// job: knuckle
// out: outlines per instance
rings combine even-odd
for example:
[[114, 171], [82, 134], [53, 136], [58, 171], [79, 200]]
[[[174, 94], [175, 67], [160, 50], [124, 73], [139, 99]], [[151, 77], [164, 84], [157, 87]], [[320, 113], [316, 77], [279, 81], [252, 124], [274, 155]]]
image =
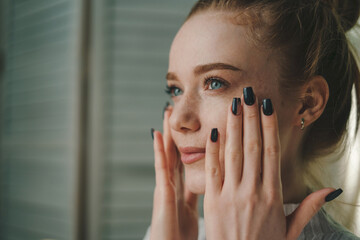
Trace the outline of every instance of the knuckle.
[[229, 194], [231, 195], [227, 198], [227, 202], [230, 207], [233, 208], [233, 206], [235, 206], [239, 204], [239, 199], [237, 195], [238, 194]]
[[162, 162], [158, 161], [156, 162], [155, 163], [155, 170], [158, 171], [163, 171], [167, 170], [165, 166]]
[[175, 188], [173, 184], [167, 181], [164, 182], [156, 185], [156, 192], [161, 195], [164, 196], [170, 197], [175, 196], [176, 193]]
[[252, 140], [254, 141], [250, 141], [247, 145], [246, 147], [247, 151], [247, 152], [252, 153], [257, 153], [261, 151], [261, 142], [258, 140]]
[[232, 133], [234, 130], [240, 130], [241, 128], [240, 123], [239, 121], [234, 119], [235, 120], [230, 121], [228, 124], [229, 129]]
[[247, 199], [246, 202], [250, 202], [254, 200], [255, 202], [258, 198], [258, 187], [256, 185], [250, 184], [244, 188], [244, 189], [241, 194], [241, 198], [246, 199]]
[[156, 149], [159, 153], [164, 152], [165, 149], [164, 148], [163, 144], [157, 144]]
[[312, 215], [315, 215], [319, 210], [322, 206], [322, 204], [318, 202], [313, 203], [315, 204], [311, 204], [311, 207]]
[[216, 212], [217, 209], [220, 205], [216, 199], [214, 199], [206, 195], [205, 194], [204, 201], [204, 211], [206, 211], [208, 213], [212, 212]]
[[246, 210], [247, 208], [248, 213], [252, 215], [255, 211], [255, 210], [257, 207], [259, 203], [259, 200], [257, 196], [255, 195], [254, 195], [250, 197], [247, 203]]
[[246, 118], [250, 120], [254, 120], [258, 118], [258, 114], [257, 110], [252, 109], [247, 113]]
[[311, 215], [315, 215], [318, 210], [317, 211], [317, 206], [316, 205], [312, 205], [310, 206], [311, 210]]
[[174, 186], [171, 182], [167, 181], [165, 183], [164, 182], [162, 186], [163, 186], [162, 190], [163, 188], [164, 193], [169, 194], [175, 194], [175, 190]]
[[276, 125], [275, 125], [274, 121], [272, 121], [268, 119], [265, 121], [263, 121], [263, 128], [269, 130], [274, 130], [276, 129]]
[[229, 160], [232, 162], [236, 162], [240, 160], [241, 158], [242, 160], [242, 152], [234, 150], [230, 150], [229, 153]]
[[279, 193], [275, 190], [271, 190], [267, 192], [266, 198], [266, 202], [268, 206], [273, 206], [279, 202], [280, 202]]
[[209, 155], [211, 156], [209, 157], [216, 158], [218, 157], [218, 153], [219, 151], [215, 148], [210, 148], [207, 150]]
[[162, 156], [158, 155], [155, 155], [155, 159], [154, 164], [155, 170], [166, 170], [166, 158], [165, 160]]
[[209, 175], [213, 177], [219, 176], [218, 175], [219, 173], [218, 168], [217, 168], [213, 166], [208, 166], [206, 169]]
[[266, 146], [265, 149], [265, 153], [269, 156], [271, 156], [275, 157], [279, 155], [280, 149], [278, 145], [269, 145], [271, 146]]
[[175, 190], [173, 189], [164, 189], [166, 190], [162, 191], [163, 202], [166, 204], [173, 204], [177, 201], [176, 194]]

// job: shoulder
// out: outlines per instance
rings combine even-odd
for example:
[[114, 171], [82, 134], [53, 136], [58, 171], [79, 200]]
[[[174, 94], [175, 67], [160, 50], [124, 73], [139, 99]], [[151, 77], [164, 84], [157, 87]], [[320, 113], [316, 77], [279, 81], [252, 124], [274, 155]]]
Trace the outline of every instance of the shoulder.
[[324, 239], [328, 239], [330, 240], [334, 239], [335, 240], [335, 239], [348, 240], [359, 240], [360, 238], [351, 233], [347, 231], [343, 231], [345, 232], [337, 232], [325, 235], [324, 234]]
[[310, 220], [310, 221], [305, 227], [298, 239], [298, 240], [315, 239], [338, 240], [338, 239], [345, 240], [360, 240], [360, 238], [355, 235], [346, 229], [341, 225], [331, 218], [323, 208]]
[[356, 236], [348, 231], [336, 231], [338, 232], [326, 233], [314, 233], [306, 236], [302, 234], [299, 236], [298, 240], [306, 240], [310, 239], [317, 240], [359, 240], [360, 238]]

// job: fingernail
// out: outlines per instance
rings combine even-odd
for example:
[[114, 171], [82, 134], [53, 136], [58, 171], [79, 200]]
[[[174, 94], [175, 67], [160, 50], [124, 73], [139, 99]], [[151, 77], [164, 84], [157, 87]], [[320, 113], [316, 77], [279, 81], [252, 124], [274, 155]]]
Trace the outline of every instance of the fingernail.
[[272, 115], [273, 111], [273, 106], [271, 100], [272, 99], [264, 99], [263, 102], [263, 113], [268, 116]]
[[241, 100], [240, 98], [233, 98], [232, 105], [232, 113], [235, 115], [237, 115], [239, 112], [240, 114]]
[[255, 98], [252, 87], [247, 87], [243, 89], [244, 99], [245, 103], [250, 106], [254, 104], [255, 102]]
[[330, 193], [325, 197], [325, 201], [328, 202], [333, 200], [339, 196], [343, 191], [341, 188], [338, 189]]
[[217, 128], [213, 128], [211, 132], [211, 140], [212, 142], [216, 142], [218, 137], [218, 132]]
[[167, 101], [165, 106], [163, 110], [162, 117], [163, 115], [163, 119], [164, 119], [164, 115], [166, 110], [167, 110], [167, 107], [171, 104]]
[[151, 136], [154, 141], [154, 128], [151, 128]]

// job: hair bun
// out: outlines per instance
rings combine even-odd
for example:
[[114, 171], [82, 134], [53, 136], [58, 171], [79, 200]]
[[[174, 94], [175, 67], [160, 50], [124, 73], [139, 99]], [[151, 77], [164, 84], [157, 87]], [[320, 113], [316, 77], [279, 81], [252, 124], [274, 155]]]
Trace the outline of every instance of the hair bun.
[[345, 32], [349, 30], [356, 25], [357, 22], [359, 18], [360, 12], [360, 0], [333, 0], [333, 5], [339, 15], [341, 19], [341, 24], [345, 31]]

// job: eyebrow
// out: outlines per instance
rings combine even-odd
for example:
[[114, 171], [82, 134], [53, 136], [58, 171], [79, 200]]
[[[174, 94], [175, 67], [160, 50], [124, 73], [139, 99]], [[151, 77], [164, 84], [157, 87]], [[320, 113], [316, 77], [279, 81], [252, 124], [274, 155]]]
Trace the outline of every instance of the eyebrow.
[[[229, 70], [236, 71], [240, 71], [242, 70], [238, 68], [229, 64], [223, 63], [209, 63], [211, 64], [200, 65], [196, 66], [194, 70], [194, 74], [197, 75], [198, 75], [214, 70]], [[176, 74], [171, 72], [168, 72], [166, 75], [166, 79], [169, 80], [176, 80], [177, 78]]]

